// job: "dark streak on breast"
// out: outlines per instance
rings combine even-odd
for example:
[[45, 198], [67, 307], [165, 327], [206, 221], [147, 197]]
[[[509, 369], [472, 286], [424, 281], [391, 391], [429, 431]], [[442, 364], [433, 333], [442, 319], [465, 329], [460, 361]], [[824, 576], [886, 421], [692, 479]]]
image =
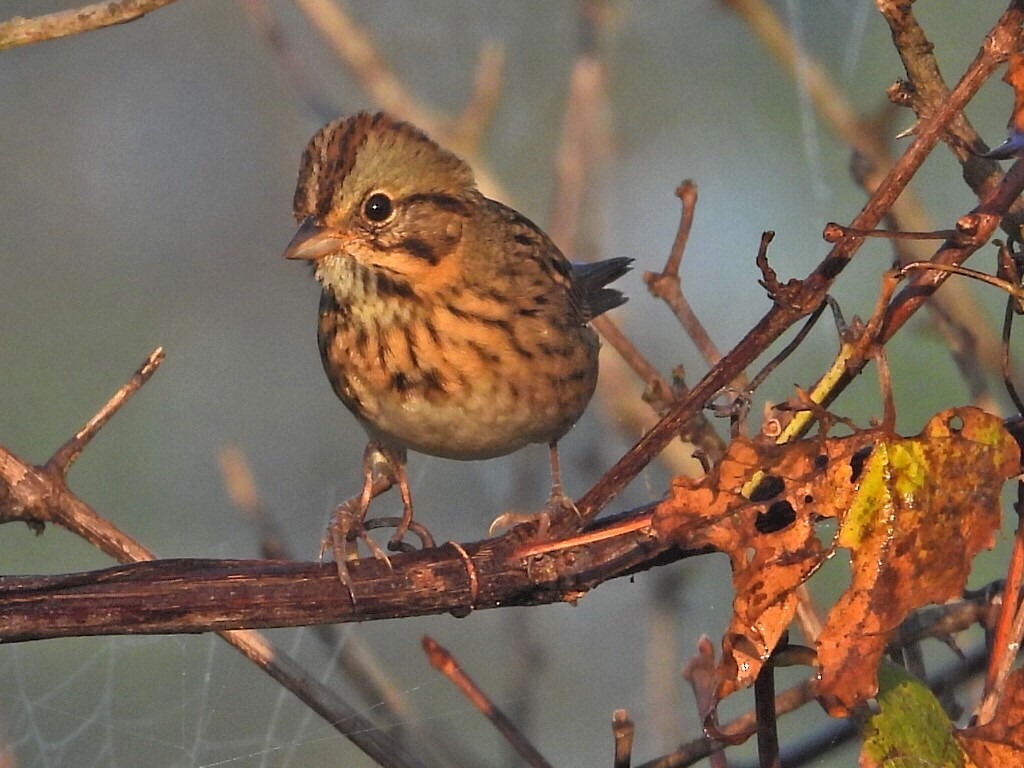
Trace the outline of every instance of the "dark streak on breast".
[[395, 278], [385, 272], [378, 271], [376, 277], [377, 292], [380, 297], [387, 298], [415, 299], [416, 295], [411, 285], [406, 281]]

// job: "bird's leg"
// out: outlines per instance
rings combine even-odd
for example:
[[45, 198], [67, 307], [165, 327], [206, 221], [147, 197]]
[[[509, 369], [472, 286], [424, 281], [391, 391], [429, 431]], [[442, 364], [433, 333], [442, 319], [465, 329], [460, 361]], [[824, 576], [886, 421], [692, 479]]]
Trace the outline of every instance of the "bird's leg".
[[489, 527], [489, 535], [495, 535], [502, 530], [523, 523], [532, 522], [537, 524], [537, 537], [542, 540], [547, 534], [551, 521], [551, 517], [562, 510], [572, 510], [578, 517], [579, 513], [573, 501], [564, 492], [562, 487], [559, 456], [557, 446], [557, 441], [551, 441], [549, 445], [549, 456], [551, 471], [552, 487], [547, 501], [541, 512], [533, 514], [525, 514], [510, 512], [504, 513], [494, 520]]
[[392, 551], [400, 550], [402, 541], [413, 519], [413, 510], [411, 494], [405, 469], [405, 461], [392, 461], [391, 465], [398, 485], [403, 504], [403, 514], [389, 542], [388, 548]]
[[375, 441], [370, 441], [364, 451], [362, 463], [363, 485], [360, 494], [342, 503], [336, 508], [321, 544], [321, 558], [329, 547], [333, 550], [342, 581], [348, 583], [346, 561], [358, 558], [358, 547], [349, 548], [349, 544], [362, 539], [375, 557], [387, 561], [386, 553], [366, 534], [364, 523], [371, 501], [391, 488], [396, 483], [395, 458], [386, 448]]
[[564, 493], [561, 480], [560, 463], [557, 445], [557, 442], [553, 441], [549, 444], [549, 457], [551, 470], [552, 486], [548, 501], [545, 506], [545, 511], [555, 511], [560, 508], [570, 508], [575, 510], [575, 505], [571, 499]]
[[[381, 560], [390, 567], [390, 561], [386, 553], [368, 534], [369, 529], [392, 526], [395, 530], [387, 547], [393, 551], [409, 551], [415, 548], [402, 540], [411, 529], [420, 540], [422, 547], [433, 547], [434, 542], [430, 532], [413, 521], [412, 499], [405, 467], [405, 453], [371, 439], [364, 452], [362, 465], [363, 485], [360, 494], [340, 504], [336, 509], [321, 544], [321, 558], [329, 547], [333, 552], [341, 581], [351, 589], [347, 563], [358, 558], [358, 545], [350, 546], [355, 542], [362, 541], [377, 560]], [[385, 517], [366, 520], [370, 504], [374, 499], [397, 484], [404, 504], [401, 518]]]

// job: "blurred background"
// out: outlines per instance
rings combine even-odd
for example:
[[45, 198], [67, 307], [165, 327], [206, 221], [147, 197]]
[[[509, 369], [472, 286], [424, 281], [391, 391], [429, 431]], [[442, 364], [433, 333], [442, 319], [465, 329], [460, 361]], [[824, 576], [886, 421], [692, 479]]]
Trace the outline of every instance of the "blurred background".
[[[69, 475], [74, 492], [129, 533], [165, 557], [256, 557], [260, 532], [238, 514], [225, 492], [217, 456], [230, 445], [245, 453], [265, 505], [295, 558], [313, 559], [332, 507], [358, 491], [364, 433], [330, 391], [318, 357], [314, 328], [319, 290], [306, 269], [279, 257], [295, 229], [290, 209], [300, 153], [311, 134], [330, 118], [380, 106], [297, 5], [182, 0], [138, 22], [0, 53], [0, 443], [28, 461], [42, 462], [91, 415], [159, 344], [168, 358], [153, 379], [101, 433]], [[546, 227], [559, 203], [555, 172], [574, 60], [593, 44], [605, 76], [607, 140], [589, 176], [573, 252], [578, 259], [628, 255], [637, 261], [621, 285], [632, 300], [613, 317], [665, 377], [679, 364], [693, 383], [708, 367], [665, 307], [646, 292], [642, 273], [663, 268], [679, 221], [675, 186], [688, 177], [700, 185], [696, 222], [682, 266], [683, 289], [721, 350], [728, 350], [769, 307], [753, 261], [763, 229], [777, 232], [769, 258], [782, 279], [805, 276], [828, 250], [820, 235], [825, 221], [849, 221], [865, 200], [848, 171], [850, 150], [815, 113], [804, 91], [727, 5], [709, 0], [599, 3], [599, 39], [590, 40], [574, 2], [469, 3], [458, 0], [379, 0], [339, 5], [414, 99], [442, 123], [470, 104], [481, 48], [499, 44], [505, 61], [494, 109], [472, 157], [504, 200]], [[731, 612], [726, 558], [712, 555], [604, 585], [576, 604], [345, 626], [327, 647], [306, 629], [271, 632], [272, 638], [373, 718], [381, 702], [361, 700], [333, 666], [347, 642], [364, 643], [393, 678], [396, 698], [408, 709], [397, 727], [426, 733], [459, 765], [518, 765], [482, 717], [428, 666], [418, 641], [425, 632], [449, 648], [489, 694], [523, 725], [540, 751], [559, 767], [610, 764], [612, 710], [626, 707], [637, 725], [635, 761], [650, 759], [701, 733], [695, 703], [679, 671], [705, 633], [717, 644]], [[60, 640], [0, 648], [0, 731], [5, 765], [264, 766], [370, 765], [368, 758], [215, 636]], [[494, 461], [461, 464], [413, 454], [408, 467], [419, 519], [441, 540], [477, 541], [497, 513], [539, 508], [549, 492], [546, 450], [537, 447]], [[789, 0], [767, 4], [864, 119], [885, 115], [885, 89], [903, 73], [885, 24], [867, 0]], [[561, 447], [566, 490], [577, 498], [635, 441], [654, 417], [639, 398], [643, 385], [605, 348], [600, 395]], [[971, 401], [943, 342], [922, 314], [890, 347], [901, 432], [914, 434], [936, 410]], [[916, 6], [949, 83], [954, 84], [1006, 3], [991, 0], [955, 0]], [[110, 561], [61, 529], [38, 537], [19, 524], [0, 529], [0, 568], [7, 574], [56, 573], [104, 567]], [[948, 227], [975, 204], [952, 157], [940, 146], [912, 185], [936, 227]], [[753, 412], [814, 382], [836, 351], [835, 330], [825, 321], [759, 393]], [[848, 316], [870, 312], [890, 248], [866, 246], [834, 291]], [[1012, 92], [994, 78], [971, 105], [968, 115], [991, 146], [1003, 140]], [[617, 512], [658, 498], [675, 469], [653, 464], [612, 506]], [[862, 424], [882, 411], [870, 371], [833, 408]], [[780, 724], [784, 746], [826, 725], [827, 717], [812, 705]], [[0, 0], [0, 20], [72, 7], [72, 3]], [[983, 317], [1001, 318], [1003, 297], [972, 289]], [[813, 765], [852, 765], [856, 745], [833, 750]], [[1000, 554], [985, 557], [971, 582], [984, 583], [999, 574]], [[722, 707], [725, 717], [750, 709], [752, 697], [741, 692]], [[889, 137], [911, 125], [910, 114], [895, 113], [886, 128]], [[390, 515], [400, 504], [388, 494], [372, 510]]]

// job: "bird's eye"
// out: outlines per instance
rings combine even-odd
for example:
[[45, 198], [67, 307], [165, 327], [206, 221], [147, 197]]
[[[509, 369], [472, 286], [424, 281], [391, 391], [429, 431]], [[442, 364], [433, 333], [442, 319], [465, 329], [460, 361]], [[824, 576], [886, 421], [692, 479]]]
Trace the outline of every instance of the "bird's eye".
[[393, 209], [392, 202], [389, 196], [381, 192], [377, 192], [370, 195], [364, 203], [363, 212], [366, 218], [370, 221], [376, 223], [381, 223], [385, 221], [392, 215]]

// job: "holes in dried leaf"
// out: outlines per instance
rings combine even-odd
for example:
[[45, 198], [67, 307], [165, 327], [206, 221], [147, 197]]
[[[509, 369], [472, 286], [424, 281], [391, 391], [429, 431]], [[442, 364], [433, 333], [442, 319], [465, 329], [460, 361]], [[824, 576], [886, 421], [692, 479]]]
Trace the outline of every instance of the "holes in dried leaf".
[[867, 445], [855, 452], [850, 458], [851, 474], [850, 482], [856, 482], [859, 478], [863, 470], [864, 465], [867, 459], [872, 453], [874, 445]]
[[765, 502], [781, 494], [785, 489], [784, 481], [780, 477], [773, 475], [765, 474], [751, 493], [750, 498], [751, 502]]
[[792, 505], [786, 500], [780, 500], [770, 505], [766, 510], [758, 512], [754, 524], [757, 531], [763, 534], [769, 534], [778, 532], [790, 526], [796, 520], [796, 513]]

